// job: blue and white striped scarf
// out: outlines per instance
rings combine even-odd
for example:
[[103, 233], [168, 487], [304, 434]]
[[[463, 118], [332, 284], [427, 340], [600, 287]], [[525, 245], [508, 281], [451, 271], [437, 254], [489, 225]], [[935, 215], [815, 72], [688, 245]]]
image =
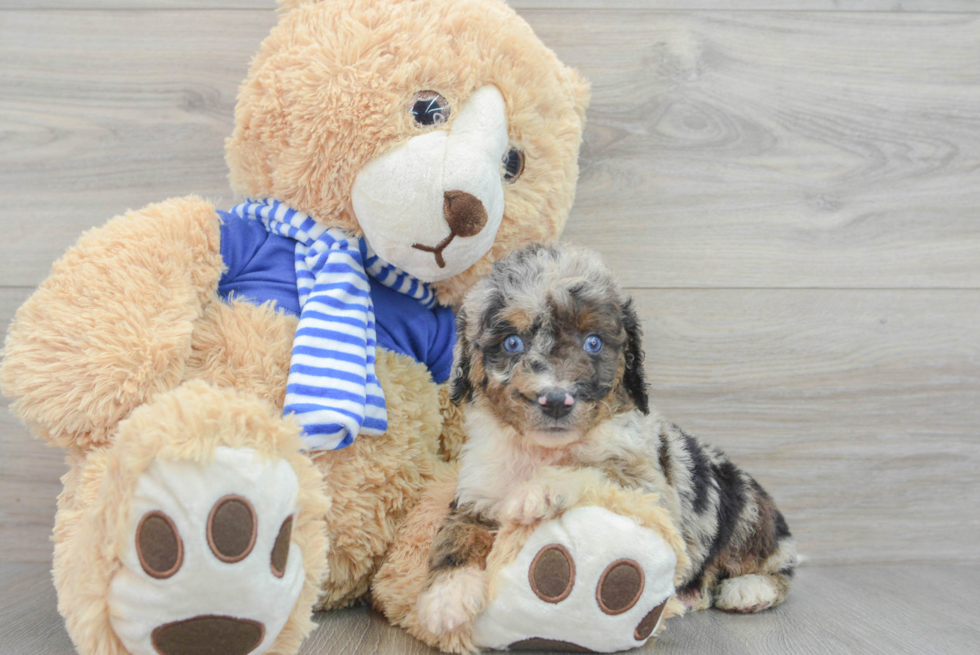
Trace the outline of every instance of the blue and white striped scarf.
[[274, 200], [249, 200], [233, 208], [231, 214], [261, 222], [269, 232], [296, 240], [295, 267], [301, 312], [294, 340], [286, 391], [284, 414], [295, 414], [303, 428], [306, 450], [340, 449], [350, 445], [358, 434], [377, 436], [387, 431], [387, 415], [384, 394], [375, 373], [376, 327], [368, 275], [380, 283], [416, 299], [429, 309], [435, 305], [435, 297], [429, 286], [385, 262], [369, 249], [364, 239], [350, 237], [340, 228], [325, 228], [309, 216]]

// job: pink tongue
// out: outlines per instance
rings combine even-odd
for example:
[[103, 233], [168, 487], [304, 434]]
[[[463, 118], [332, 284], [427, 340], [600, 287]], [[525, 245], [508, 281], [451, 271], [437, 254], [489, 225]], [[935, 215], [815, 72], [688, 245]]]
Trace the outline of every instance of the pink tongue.
[[[570, 394], [566, 393], [563, 403], [564, 403], [564, 406], [569, 407], [574, 404], [574, 398]], [[538, 398], [538, 403], [543, 406], [547, 406], [547, 400], [545, 395], [543, 395]]]

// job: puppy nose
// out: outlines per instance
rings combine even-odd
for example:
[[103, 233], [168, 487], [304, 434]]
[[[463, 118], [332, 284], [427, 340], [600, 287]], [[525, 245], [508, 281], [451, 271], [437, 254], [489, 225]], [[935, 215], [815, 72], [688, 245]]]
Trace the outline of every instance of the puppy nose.
[[455, 235], [462, 237], [474, 236], [482, 230], [488, 220], [487, 213], [481, 201], [476, 197], [466, 192], [453, 190], [444, 193], [444, 217]]
[[561, 418], [567, 415], [572, 411], [575, 401], [573, 397], [565, 391], [559, 390], [550, 390], [538, 397], [538, 402], [545, 414], [556, 419]]

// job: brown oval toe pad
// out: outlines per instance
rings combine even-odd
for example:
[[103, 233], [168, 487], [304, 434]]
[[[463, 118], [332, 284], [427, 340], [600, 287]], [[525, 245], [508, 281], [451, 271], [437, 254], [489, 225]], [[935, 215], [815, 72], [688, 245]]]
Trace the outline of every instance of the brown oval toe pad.
[[271, 555], [271, 568], [274, 575], [279, 578], [283, 577], [288, 559], [290, 540], [293, 521], [293, 517], [289, 516], [283, 523], [275, 540]]
[[170, 623], [160, 626], [153, 630], [151, 637], [154, 648], [162, 655], [245, 655], [255, 649], [264, 639], [265, 629], [263, 624], [255, 621], [224, 616], [207, 615]]
[[600, 578], [596, 593], [598, 603], [602, 611], [609, 615], [616, 615], [627, 611], [637, 603], [642, 593], [644, 586], [644, 572], [638, 563], [629, 559], [622, 559], [614, 562], [607, 567]]
[[183, 544], [176, 527], [170, 517], [160, 511], [151, 511], [143, 516], [136, 531], [136, 550], [142, 567], [147, 574], [154, 578], [161, 579], [169, 578], [179, 570], [183, 561]]
[[218, 559], [227, 563], [234, 563], [242, 560], [248, 556], [255, 544], [257, 533], [257, 523], [254, 509], [249, 501], [241, 496], [229, 495], [216, 502], [209, 515], [207, 526], [207, 537], [211, 550]]
[[515, 642], [506, 647], [508, 650], [529, 651], [561, 651], [590, 653], [595, 652], [589, 649], [570, 642], [540, 638], [535, 637]]
[[575, 573], [574, 561], [568, 550], [560, 544], [551, 544], [542, 548], [534, 558], [529, 568], [529, 583], [533, 592], [542, 600], [549, 603], [557, 603], [565, 599], [571, 592], [574, 585]]
[[640, 621], [635, 630], [634, 637], [637, 641], [642, 641], [648, 638], [654, 631], [659, 623], [661, 617], [668, 601], [666, 600], [654, 608]]

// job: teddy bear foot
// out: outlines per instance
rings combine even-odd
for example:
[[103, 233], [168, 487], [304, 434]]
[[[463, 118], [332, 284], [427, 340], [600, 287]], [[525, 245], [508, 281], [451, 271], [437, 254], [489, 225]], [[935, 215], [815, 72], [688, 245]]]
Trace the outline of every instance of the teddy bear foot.
[[493, 598], [473, 624], [473, 643], [481, 648], [520, 650], [561, 650], [611, 652], [642, 646], [658, 629], [668, 602], [674, 594], [676, 553], [658, 533], [600, 507], [579, 507], [566, 512], [562, 517], [541, 524], [530, 537], [516, 558], [498, 573]]
[[284, 460], [260, 461], [250, 448], [218, 447], [208, 465], [184, 461], [155, 460], [137, 481], [132, 498], [120, 569], [111, 581], [108, 600], [112, 627], [132, 655], [180, 655], [193, 652], [221, 652], [230, 655], [260, 654], [265, 651], [283, 628], [303, 587], [304, 571], [299, 547], [291, 541], [292, 525], [297, 512], [298, 478]]
[[275, 408], [251, 396], [193, 381], [155, 397], [120, 424], [111, 444], [89, 454], [76, 484], [63, 496], [57, 524], [54, 575], [59, 594], [59, 608], [80, 655], [189, 655], [205, 653], [228, 655], [260, 655], [270, 650], [286, 655], [294, 654], [312, 625], [310, 616], [319, 581], [326, 567], [327, 538], [324, 517], [329, 505], [321, 490], [322, 480], [309, 458], [299, 452], [298, 426], [281, 418]]

